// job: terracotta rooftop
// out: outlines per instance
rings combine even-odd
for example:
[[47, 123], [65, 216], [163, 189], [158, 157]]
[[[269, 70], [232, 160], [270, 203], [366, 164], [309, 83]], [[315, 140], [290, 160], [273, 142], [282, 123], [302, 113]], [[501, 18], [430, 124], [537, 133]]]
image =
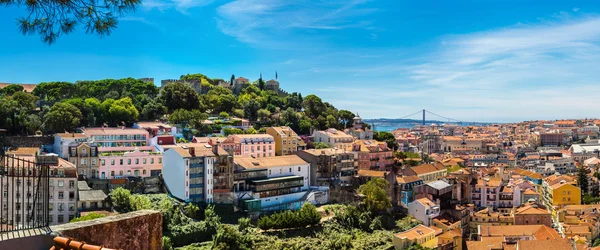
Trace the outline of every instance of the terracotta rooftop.
[[516, 209], [515, 214], [522, 215], [550, 215], [550, 211], [549, 213], [547, 210], [540, 208], [536, 206], [529, 205], [525, 205]]
[[421, 175], [429, 173], [438, 172], [436, 171], [446, 170], [445, 166], [444, 166], [440, 163], [436, 163], [434, 164], [425, 164], [414, 167], [410, 167], [412, 168], [410, 169], [418, 175]]
[[526, 235], [533, 236], [537, 239], [558, 239], [562, 237], [553, 229], [547, 226], [543, 225], [516, 225], [492, 226], [482, 225], [480, 228], [481, 237], [496, 237], [517, 236], [521, 236]]
[[408, 230], [400, 233], [394, 234], [394, 237], [397, 237], [402, 239], [406, 239], [413, 240], [425, 237], [431, 234], [435, 234], [435, 230], [426, 226], [422, 225], [418, 225]]
[[518, 241], [517, 245], [519, 250], [537, 250], [541, 249], [546, 250], [559, 250], [572, 249], [572, 245], [570, 243], [569, 239], [551, 239], [549, 240], [522, 240]]
[[358, 170], [358, 176], [367, 177], [372, 177], [383, 178], [385, 174], [385, 171], [369, 170]]
[[238, 165], [246, 169], [255, 168], [266, 168], [288, 166], [295, 166], [309, 164], [296, 155], [284, 155], [286, 156], [264, 157], [254, 158], [250, 156], [241, 156], [234, 158], [234, 162]]
[[99, 246], [88, 244], [84, 243], [86, 242], [81, 242], [74, 239], [59, 236], [54, 238], [54, 245], [49, 249], [52, 250], [106, 250], [111, 250], [110, 248], [106, 248]]

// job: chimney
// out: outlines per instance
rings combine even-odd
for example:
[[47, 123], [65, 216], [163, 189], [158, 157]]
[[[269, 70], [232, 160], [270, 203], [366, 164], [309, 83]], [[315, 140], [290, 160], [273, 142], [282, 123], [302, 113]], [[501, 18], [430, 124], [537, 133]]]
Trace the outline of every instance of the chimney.
[[195, 153], [195, 147], [189, 147], [188, 149], [191, 156], [195, 157], [196, 156]]
[[212, 148], [212, 152], [216, 155], [218, 155], [218, 149], [219, 145], [212, 145], [211, 143]]

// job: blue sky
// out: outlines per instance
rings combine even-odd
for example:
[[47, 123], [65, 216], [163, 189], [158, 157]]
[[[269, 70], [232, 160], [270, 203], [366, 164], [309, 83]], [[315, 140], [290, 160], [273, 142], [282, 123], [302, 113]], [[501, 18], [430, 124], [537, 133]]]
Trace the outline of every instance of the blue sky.
[[281, 86], [289, 92], [298, 91], [305, 95], [314, 93], [341, 109], [349, 109], [369, 118], [384, 117], [401, 117], [424, 108], [443, 115], [465, 121], [514, 121], [534, 119], [597, 117], [600, 107], [598, 100], [600, 72], [600, 4], [589, 1], [372, 1], [355, 0], [333, 1], [240, 0], [236, 1], [200, 0], [146, 0], [136, 12], [120, 19], [119, 26], [110, 36], [102, 38], [85, 34], [82, 28], [70, 35], [61, 37], [51, 46], [42, 43], [38, 36], [24, 36], [19, 33], [15, 19], [24, 14], [24, 9], [0, 6], [0, 82], [38, 83], [44, 81], [73, 81], [87, 79], [134, 77], [155, 77], [157, 85], [160, 79], [177, 78], [184, 73], [202, 73], [212, 77], [228, 79], [233, 74], [255, 80], [261, 72], [269, 80], [278, 71]]

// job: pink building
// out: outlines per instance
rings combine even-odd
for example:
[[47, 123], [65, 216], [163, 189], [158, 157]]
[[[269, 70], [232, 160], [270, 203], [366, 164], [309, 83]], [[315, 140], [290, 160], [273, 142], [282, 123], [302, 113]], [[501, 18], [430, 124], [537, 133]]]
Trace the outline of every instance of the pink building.
[[356, 140], [355, 142], [348, 146], [347, 150], [352, 152], [355, 154], [355, 158], [358, 159], [358, 165], [359, 169], [366, 170], [391, 170], [391, 168], [394, 164], [394, 159], [393, 152], [387, 145], [387, 143], [374, 140]]
[[266, 134], [234, 134], [236, 135], [231, 135], [225, 140], [220, 144], [224, 149], [234, 155], [248, 156], [261, 157], [266, 157], [275, 156], [275, 144], [273, 136]]
[[111, 179], [117, 176], [137, 176], [142, 177], [157, 176], [161, 173], [162, 167], [162, 153], [147, 152], [143, 152], [136, 148], [133, 152], [110, 152], [100, 153], [99, 160], [100, 158], [100, 165], [99, 170], [101, 179]]

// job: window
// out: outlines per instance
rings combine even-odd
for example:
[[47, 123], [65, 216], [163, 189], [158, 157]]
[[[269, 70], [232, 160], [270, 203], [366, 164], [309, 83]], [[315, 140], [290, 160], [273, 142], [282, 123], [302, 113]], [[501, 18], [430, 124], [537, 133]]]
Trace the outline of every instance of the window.
[[158, 158], [158, 163], [162, 163], [162, 158]]
[[75, 181], [71, 180], [69, 182], [69, 188], [73, 188], [75, 185]]
[[186, 176], [189, 176], [189, 171], [186, 170]]
[[81, 159], [81, 163], [82, 165], [86, 165], [87, 163], [86, 159]]
[[91, 159], [91, 163], [92, 165], [96, 165], [96, 159]]
[[53, 187], [54, 182], [53, 179], [50, 179], [49, 182], [49, 186], [52, 187]]
[[138, 170], [134, 170], [134, 175], [136, 176], [140, 176], [140, 171]]
[[131, 159], [128, 159], [127, 163], [128, 161], [128, 165], [131, 165]]
[[131, 170], [128, 170], [127, 173], [128, 176], [131, 176]]
[[151, 158], [150, 161], [151, 164], [154, 164], [154, 158]]
[[567, 194], [566, 193], [566, 191], [563, 191], [563, 195]]
[[144, 175], [146, 175], [146, 170], [143, 170], [142, 173]]
[[105, 173], [106, 172], [102, 172], [101, 174], [101, 178], [104, 179], [106, 178]]
[[63, 191], [59, 191], [58, 196], [59, 199], [63, 199], [64, 197], [64, 192]]
[[292, 173], [292, 168], [289, 168], [289, 173]]
[[121, 166], [122, 164], [123, 166], [123, 159], [121, 159], [119, 161]]
[[105, 166], [105, 160], [101, 160], [101, 165], [104, 166]]
[[114, 171], [111, 171], [110, 174], [111, 177], [114, 177], [115, 173]]
[[143, 164], [146, 164], [147, 163], [147, 159], [145, 157], [143, 160]]
[[58, 203], [58, 211], [64, 211], [64, 204], [62, 203]]
[[69, 203], [69, 211], [75, 211], [75, 204], [73, 203]]
[[58, 223], [63, 223], [64, 221], [64, 215], [60, 214], [58, 216]]
[[138, 165], [139, 164], [139, 160], [137, 157], [135, 160], [135, 164]]
[[58, 187], [63, 187], [64, 185], [64, 181], [63, 180], [59, 180], [58, 183]]
[[111, 165], [115, 165], [115, 160], [113, 158], [111, 161]]
[[123, 176], [123, 170], [120, 170], [119, 173], [120, 176]]
[[74, 200], [75, 198], [75, 192], [69, 192], [69, 200]]
[[50, 210], [48, 211], [52, 211], [53, 209], [53, 203], [49, 203], [48, 209]]
[[568, 192], [569, 196], [571, 193], [569, 190]]
[[301, 171], [301, 167], [298, 167], [298, 172], [300, 172]]

